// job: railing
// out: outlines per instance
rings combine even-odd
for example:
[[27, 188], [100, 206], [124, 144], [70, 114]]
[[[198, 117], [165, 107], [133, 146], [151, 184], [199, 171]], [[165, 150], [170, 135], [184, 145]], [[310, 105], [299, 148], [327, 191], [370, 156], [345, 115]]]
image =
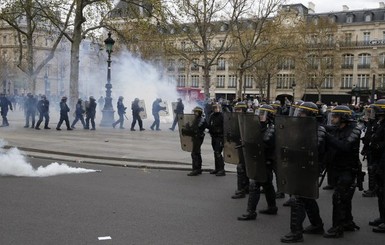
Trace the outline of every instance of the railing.
[[353, 69], [353, 64], [342, 64], [341, 67], [341, 69]]
[[357, 67], [359, 69], [369, 69], [370, 68], [370, 64], [358, 64]]

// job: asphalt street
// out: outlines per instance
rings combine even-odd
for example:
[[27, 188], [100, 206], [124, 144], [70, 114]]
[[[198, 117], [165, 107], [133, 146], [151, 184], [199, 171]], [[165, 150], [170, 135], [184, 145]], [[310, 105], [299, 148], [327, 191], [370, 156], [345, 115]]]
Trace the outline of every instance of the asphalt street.
[[[0, 176], [0, 244], [13, 245], [44, 245], [113, 244], [117, 245], [148, 244], [280, 244], [279, 237], [289, 232], [289, 208], [282, 207], [283, 199], [278, 200], [279, 214], [275, 216], [258, 215], [255, 221], [242, 222], [235, 219], [246, 210], [246, 199], [234, 200], [230, 198], [236, 186], [236, 174], [229, 174], [224, 177], [216, 177], [206, 173], [197, 177], [188, 177], [184, 171], [142, 169], [79, 163], [69, 163], [70, 166], [102, 170], [97, 173], [73, 174], [44, 177], [22, 177]], [[305, 235], [305, 244], [383, 244], [384, 234], [375, 234], [367, 224], [369, 220], [377, 217], [376, 198], [362, 198], [360, 192], [356, 192], [353, 204], [353, 213], [357, 224], [362, 227], [360, 231], [346, 233], [343, 239], [329, 240], [317, 235]], [[331, 191], [321, 191], [319, 203], [326, 229], [331, 225]], [[30, 160], [35, 167], [53, 162], [35, 158]], [[264, 208], [266, 204], [263, 195], [258, 208]]]

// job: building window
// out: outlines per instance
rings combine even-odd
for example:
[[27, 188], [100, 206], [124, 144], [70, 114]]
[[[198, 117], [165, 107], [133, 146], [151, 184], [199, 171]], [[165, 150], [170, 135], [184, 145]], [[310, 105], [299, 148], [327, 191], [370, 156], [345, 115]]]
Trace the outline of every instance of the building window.
[[352, 42], [352, 33], [345, 33], [344, 38], [345, 36], [345, 44], [351, 44]]
[[364, 32], [363, 34], [363, 38], [364, 44], [369, 44], [370, 40], [370, 32]]
[[175, 69], [175, 60], [171, 59], [168, 60], [168, 65], [167, 70], [170, 71], [174, 71]]
[[179, 59], [178, 64], [178, 71], [184, 71], [185, 69], [185, 60], [183, 59]]
[[365, 22], [370, 22], [372, 19], [372, 15], [370, 14], [366, 14], [365, 17]]
[[334, 57], [328, 56], [324, 56], [322, 60], [322, 64], [323, 62], [322, 67], [323, 65], [322, 69], [332, 69], [334, 65], [333, 58]]
[[295, 80], [294, 78], [294, 74], [278, 74], [277, 77], [277, 88], [280, 89], [287, 89], [291, 88], [291, 85], [294, 84]]
[[326, 76], [323, 83], [322, 84], [322, 88], [327, 89], [332, 89], [333, 87], [333, 75], [330, 74]]
[[316, 75], [312, 74], [314, 75], [309, 76], [306, 88], [310, 89], [314, 89], [317, 88], [316, 83]]
[[380, 55], [379, 53], [378, 60], [378, 67], [381, 68], [385, 68], [385, 53], [381, 53]]
[[385, 74], [379, 74], [379, 84], [377, 86], [382, 89], [385, 89]]
[[225, 70], [225, 59], [223, 58], [218, 58], [218, 61], [217, 70]]
[[229, 75], [228, 84], [228, 88], [235, 88], [237, 83], [237, 76], [235, 75]]
[[358, 77], [357, 80], [357, 86], [360, 88], [367, 88], [365, 89], [369, 88], [369, 81], [370, 77], [369, 74], [358, 74], [357, 77]]
[[178, 75], [177, 82], [177, 87], [185, 87], [186, 85], [186, 76], [184, 75]]
[[344, 56], [343, 54], [343, 59], [342, 63], [341, 68], [346, 69], [351, 69], [353, 68], [354, 56], [353, 54], [345, 54]]
[[318, 58], [314, 55], [309, 55], [308, 58], [308, 62], [307, 60], [308, 64], [308, 69], [318, 69], [319, 63]]
[[199, 71], [199, 59], [193, 59], [191, 65], [191, 71]]
[[7, 35], [4, 35], [3, 38], [3, 44], [7, 44]]
[[217, 78], [217, 82], [216, 87], [219, 88], [224, 88], [225, 86], [225, 75], [218, 75]]
[[371, 55], [369, 54], [359, 54], [358, 57], [359, 58], [358, 63], [358, 68], [361, 69], [365, 69], [370, 68], [371, 60]]
[[199, 75], [192, 75], [191, 78], [191, 86], [193, 87], [197, 87], [195, 88], [199, 87]]
[[348, 15], [346, 19], [346, 23], [353, 23], [354, 17], [351, 13], [350, 15]]
[[294, 69], [295, 67], [295, 63], [293, 59], [289, 58], [285, 58], [278, 64], [278, 68], [282, 70], [287, 70]]
[[245, 78], [245, 87], [248, 88], [252, 88], [252, 86], [254, 79], [252, 75], [246, 75]]
[[342, 77], [341, 88], [344, 89], [350, 89], [352, 88], [353, 76], [352, 74], [344, 74]]

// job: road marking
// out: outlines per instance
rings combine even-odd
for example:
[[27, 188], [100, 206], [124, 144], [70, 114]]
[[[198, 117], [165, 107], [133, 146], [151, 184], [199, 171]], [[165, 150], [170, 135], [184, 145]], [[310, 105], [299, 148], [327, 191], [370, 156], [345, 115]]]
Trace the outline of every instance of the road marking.
[[106, 236], [102, 237], [98, 237], [98, 239], [99, 241], [104, 240], [109, 240], [113, 239], [109, 236]]

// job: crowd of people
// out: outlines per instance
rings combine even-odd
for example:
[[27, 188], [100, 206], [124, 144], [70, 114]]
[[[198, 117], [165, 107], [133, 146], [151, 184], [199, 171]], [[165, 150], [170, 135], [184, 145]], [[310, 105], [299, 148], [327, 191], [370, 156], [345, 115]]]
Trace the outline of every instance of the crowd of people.
[[[207, 129], [211, 137], [215, 163], [215, 169], [209, 173], [224, 176], [224, 165], [226, 161], [223, 156], [235, 155], [237, 166], [237, 187], [232, 199], [239, 199], [248, 197], [246, 213], [238, 217], [239, 221], [255, 220], [257, 216], [257, 208], [261, 192], [265, 193], [267, 208], [260, 210], [259, 214], [276, 215], [278, 211], [275, 199], [284, 197], [285, 193], [291, 195], [285, 206], [291, 206], [290, 225], [290, 232], [280, 238], [283, 243], [303, 242], [303, 234], [320, 234], [327, 238], [341, 238], [346, 231], [355, 231], [361, 229], [354, 222], [352, 210], [352, 201], [356, 188], [362, 191], [364, 174], [359, 155], [364, 155], [368, 161], [369, 189], [363, 192], [364, 198], [377, 196], [379, 217], [370, 221], [369, 225], [374, 227], [372, 232], [385, 233], [385, 203], [384, 199], [385, 171], [385, 99], [381, 99], [368, 106], [331, 105], [327, 106], [319, 102], [299, 101], [293, 103], [277, 101], [270, 104], [263, 102], [257, 105], [247, 101], [238, 101], [234, 103], [223, 101], [219, 103], [214, 101], [193, 109], [194, 116], [180, 121], [181, 137], [190, 137], [192, 143], [191, 150], [192, 170], [187, 176], [197, 176], [202, 174], [201, 146]], [[333, 190], [332, 203], [332, 227], [324, 231], [324, 224], [317, 201], [319, 188], [327, 172], [327, 183], [324, 189]], [[300, 136], [310, 138], [315, 146], [311, 153], [295, 149], [295, 145], [277, 149], [278, 144], [291, 136], [294, 143]], [[276, 132], [291, 123], [295, 124], [300, 118], [310, 118], [314, 123], [303, 128], [298, 127], [296, 132]], [[240, 123], [242, 115], [251, 115], [258, 119], [258, 128], [254, 125], [248, 129]], [[253, 148], [246, 147], [250, 141], [250, 135], [254, 135], [257, 131], [261, 133], [253, 139]], [[314, 161], [317, 161], [315, 177], [309, 182]], [[303, 166], [291, 171], [281, 171], [286, 166]], [[275, 173], [277, 181], [276, 185], [283, 193], [278, 193], [273, 183]], [[307, 215], [311, 224], [304, 228], [303, 223]], [[301, 175], [304, 169], [309, 169], [308, 176]], [[360, 151], [361, 140], [363, 141], [364, 149]], [[278, 120], [280, 125], [274, 125]], [[295, 191], [289, 190], [295, 186]], [[259, 147], [259, 142], [263, 142]]]

